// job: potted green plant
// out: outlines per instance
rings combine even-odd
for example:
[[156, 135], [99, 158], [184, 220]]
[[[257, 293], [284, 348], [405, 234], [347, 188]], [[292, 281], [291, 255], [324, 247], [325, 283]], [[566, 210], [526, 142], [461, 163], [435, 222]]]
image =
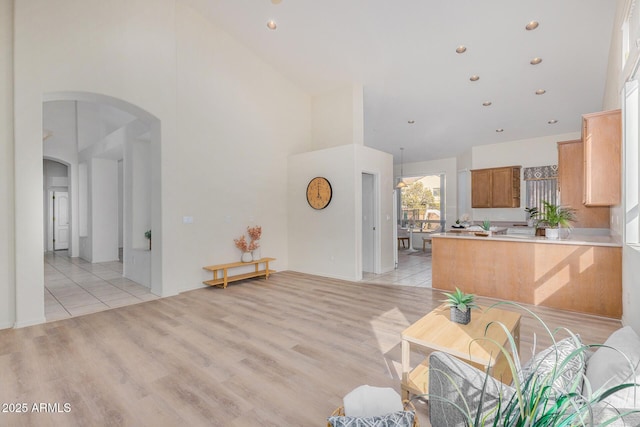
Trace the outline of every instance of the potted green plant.
[[486, 237], [491, 235], [491, 222], [488, 220], [484, 220], [480, 226], [480, 227], [483, 230], [474, 234], [478, 236]]
[[533, 206], [535, 207], [527, 207], [524, 209], [527, 215], [527, 225], [532, 228], [535, 224], [535, 218], [539, 215], [539, 211], [537, 207]]
[[[514, 382], [510, 385], [502, 384], [499, 380], [490, 376], [489, 370], [484, 373], [451, 356], [449, 363], [438, 357], [430, 361], [430, 382], [433, 378], [438, 387], [429, 390], [430, 416], [432, 423], [445, 417], [449, 421], [462, 418], [464, 426], [475, 427], [499, 426], [504, 427], [551, 427], [625, 425], [638, 426], [639, 408], [616, 408], [606, 400], [615, 393], [628, 390], [634, 400], [634, 391], [639, 385], [635, 383], [635, 373], [626, 378], [622, 377], [606, 382], [598, 389], [593, 388], [585, 371], [589, 359], [588, 354], [605, 347], [628, 365], [626, 372], [635, 372], [635, 366], [624, 353], [606, 344], [583, 344], [579, 336], [564, 328], [550, 329], [540, 317], [527, 308], [516, 303], [500, 302], [486, 308], [487, 312], [500, 305], [512, 305], [527, 313], [544, 328], [553, 344], [548, 348], [535, 354], [529, 362], [522, 364], [518, 350], [517, 337], [513, 336], [500, 322], [494, 322], [495, 327], [502, 327], [507, 337], [507, 343], [498, 350], [505, 355]], [[498, 343], [485, 337], [479, 337], [475, 341], [488, 343], [493, 345]], [[558, 335], [568, 333], [568, 337], [560, 341]]]
[[147, 230], [144, 234], [145, 238], [149, 240], [149, 250], [151, 250], [151, 239], [152, 235], [151, 230]]
[[471, 319], [471, 309], [478, 308], [477, 304], [475, 302], [475, 294], [466, 294], [456, 287], [455, 292], [451, 293], [442, 292], [446, 297], [444, 301], [450, 309], [450, 317], [451, 321], [462, 324], [468, 324]]
[[566, 228], [571, 228], [571, 222], [575, 221], [575, 210], [569, 207], [565, 207], [550, 203], [547, 201], [542, 201], [543, 205], [543, 210], [539, 215], [541, 223], [544, 223], [547, 227], [545, 231], [546, 237], [550, 239], [558, 239], [559, 235], [559, 228], [563, 227]]

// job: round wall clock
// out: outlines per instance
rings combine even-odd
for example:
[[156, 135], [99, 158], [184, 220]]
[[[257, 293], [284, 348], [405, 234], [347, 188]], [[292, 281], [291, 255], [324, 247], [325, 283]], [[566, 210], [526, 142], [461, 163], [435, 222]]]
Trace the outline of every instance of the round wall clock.
[[323, 177], [314, 177], [309, 183], [307, 187], [307, 200], [310, 206], [315, 209], [318, 210], [324, 209], [330, 202], [332, 197], [332, 189], [331, 185], [327, 179]]

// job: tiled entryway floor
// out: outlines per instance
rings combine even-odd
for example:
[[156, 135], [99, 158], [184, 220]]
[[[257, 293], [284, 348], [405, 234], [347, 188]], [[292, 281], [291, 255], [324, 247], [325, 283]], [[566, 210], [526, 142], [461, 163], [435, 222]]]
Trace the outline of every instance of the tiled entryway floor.
[[44, 259], [45, 297], [45, 316], [48, 321], [58, 320], [71, 317], [100, 311], [111, 308], [134, 304], [158, 298], [147, 288], [122, 276], [123, 266], [121, 262], [90, 263], [79, 258], [69, 258], [67, 251], [46, 252]]
[[[46, 252], [44, 257], [45, 295], [45, 316], [48, 321], [52, 321], [142, 302], [158, 298], [147, 288], [122, 276], [122, 262], [110, 262], [93, 264], [79, 258], [69, 258], [67, 251]], [[391, 284], [424, 287], [431, 287], [431, 253], [429, 247], [426, 252], [409, 253], [406, 249], [398, 252], [398, 269], [383, 274], [363, 273], [363, 280], [370, 283]]]
[[426, 287], [432, 287], [432, 267], [431, 248], [429, 247], [423, 253], [420, 249], [416, 252], [410, 252], [406, 249], [402, 249], [398, 251], [398, 268], [383, 274], [363, 273], [363, 281], [370, 283], [403, 285], [407, 286]]

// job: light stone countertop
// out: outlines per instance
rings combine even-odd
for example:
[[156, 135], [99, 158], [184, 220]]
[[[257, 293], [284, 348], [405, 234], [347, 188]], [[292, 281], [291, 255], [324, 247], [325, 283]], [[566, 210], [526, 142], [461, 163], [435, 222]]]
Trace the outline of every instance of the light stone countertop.
[[444, 233], [435, 233], [430, 236], [433, 238], [467, 239], [493, 241], [494, 240], [501, 241], [524, 242], [551, 244], [578, 245], [599, 246], [618, 247], [622, 247], [621, 237], [617, 236], [603, 235], [595, 235], [571, 233], [567, 238], [557, 239], [558, 240], [549, 239], [543, 236], [514, 235], [496, 234], [487, 237], [481, 236], [477, 236], [472, 232], [448, 232]]

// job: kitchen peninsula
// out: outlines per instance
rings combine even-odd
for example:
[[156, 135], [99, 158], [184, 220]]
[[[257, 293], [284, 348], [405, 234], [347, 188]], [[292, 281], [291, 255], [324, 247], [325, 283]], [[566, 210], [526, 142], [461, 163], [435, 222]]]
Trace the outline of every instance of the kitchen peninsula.
[[621, 243], [611, 236], [571, 234], [567, 239], [553, 240], [544, 237], [513, 235], [496, 235], [488, 237], [481, 237], [465, 233], [440, 233], [432, 236], [432, 288], [452, 291], [457, 287], [465, 292], [493, 298], [586, 313], [620, 319], [622, 312], [622, 292]]

